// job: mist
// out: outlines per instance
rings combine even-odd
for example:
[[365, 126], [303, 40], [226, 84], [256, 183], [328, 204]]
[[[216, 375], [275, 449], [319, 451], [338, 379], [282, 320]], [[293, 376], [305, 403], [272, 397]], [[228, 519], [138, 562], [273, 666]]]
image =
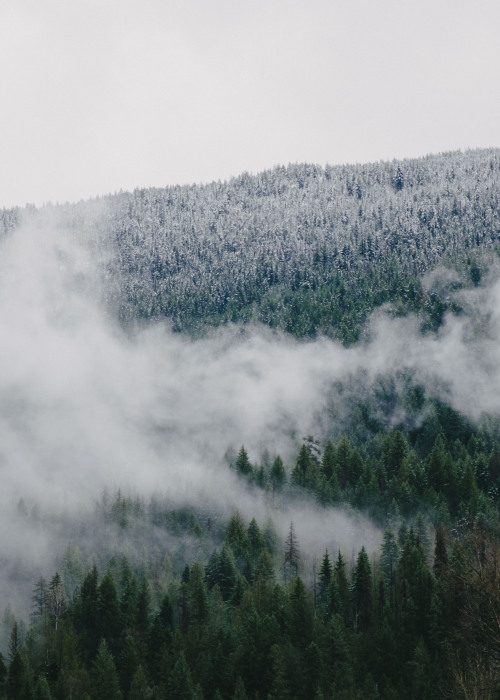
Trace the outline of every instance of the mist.
[[[281, 455], [290, 470], [304, 435], [326, 440], [332, 428], [332, 404], [338, 422], [348, 410], [338, 385], [349, 380], [361, 393], [381, 376], [410, 370], [429, 396], [441, 397], [474, 421], [485, 412], [500, 413], [500, 282], [462, 294], [463, 316], [448, 316], [437, 334], [421, 335], [417, 318], [394, 319], [383, 309], [371, 317], [365, 340], [350, 349], [326, 339], [304, 343], [262, 327], [230, 327], [217, 330], [196, 341], [172, 332], [167, 321], [123, 329], [105, 304], [108, 292], [102, 271], [90, 248], [47, 220], [41, 224], [27, 223], [0, 243], [0, 436], [2, 528], [8, 534], [0, 558], [23, 568], [49, 566], [66, 542], [49, 527], [36, 531], [12, 515], [20, 500], [46, 514], [79, 512], [100, 497], [105, 488], [144, 495], [161, 494], [178, 504], [201, 504], [228, 514], [237, 507], [247, 519], [264, 520], [271, 515], [283, 540], [291, 519], [304, 549], [357, 551], [363, 543], [371, 552], [380, 544], [381, 534], [367, 519], [339, 509], [324, 510], [306, 501], [271, 511], [261, 493], [248, 489], [228, 467], [224, 454], [244, 444], [252, 461], [258, 461], [264, 451]], [[5, 578], [0, 584], [0, 608], [7, 595]]]

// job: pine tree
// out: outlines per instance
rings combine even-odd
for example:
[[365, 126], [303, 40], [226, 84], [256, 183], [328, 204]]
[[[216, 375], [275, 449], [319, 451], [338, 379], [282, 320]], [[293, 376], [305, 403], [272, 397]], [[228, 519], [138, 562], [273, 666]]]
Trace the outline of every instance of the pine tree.
[[11, 663], [15, 656], [19, 653], [21, 646], [21, 642], [18, 622], [15, 619], [12, 626], [9, 642], [9, 656]]
[[193, 683], [191, 679], [191, 673], [188, 666], [183, 652], [181, 652], [170, 674], [168, 681], [168, 685], [169, 697], [175, 698], [177, 700], [192, 700], [193, 694]]
[[286, 474], [282, 459], [279, 455], [274, 459], [271, 469], [270, 477], [272, 488], [273, 497], [274, 499], [275, 492], [279, 492], [283, 487], [286, 481]]
[[47, 593], [47, 584], [44, 578], [40, 576], [36, 583], [32, 596], [32, 612], [30, 616], [30, 620], [32, 624], [36, 624], [36, 622], [42, 618], [45, 610], [45, 604]]
[[248, 700], [248, 696], [246, 692], [245, 686], [241, 676], [238, 675], [236, 679], [234, 692], [233, 695], [232, 700]]
[[334, 566], [334, 575], [337, 585], [342, 608], [342, 616], [345, 624], [347, 624], [349, 620], [350, 606], [349, 585], [346, 572], [346, 565], [340, 550], [339, 550], [337, 559]]
[[301, 578], [297, 576], [291, 581], [289, 594], [290, 602], [290, 633], [292, 642], [297, 648], [305, 649], [312, 639], [313, 623], [313, 612], [304, 583]]
[[440, 577], [446, 570], [448, 566], [448, 560], [445, 531], [443, 525], [439, 525], [436, 530], [434, 559], [433, 570], [436, 577]]
[[94, 661], [91, 673], [91, 680], [93, 689], [92, 700], [122, 700], [122, 695], [120, 689], [118, 676], [113, 658], [104, 639], [101, 639], [95, 661]]
[[239, 511], [235, 511], [230, 518], [226, 529], [225, 540], [229, 545], [237, 557], [238, 556], [243, 553], [245, 542], [245, 525], [242, 517]]
[[239, 452], [235, 463], [235, 467], [236, 471], [244, 475], [251, 475], [253, 470], [246, 450], [244, 446], [242, 446]]
[[55, 629], [57, 630], [59, 621], [61, 617], [67, 609], [67, 602], [64, 590], [64, 585], [61, 576], [57, 572], [50, 582], [46, 597], [46, 608], [50, 617], [54, 620]]
[[353, 597], [355, 621], [355, 630], [359, 632], [364, 632], [370, 627], [372, 620], [372, 580], [371, 569], [366, 551], [364, 545], [358, 555], [357, 562], [354, 570], [353, 583]]
[[225, 544], [222, 548], [219, 558], [218, 575], [217, 582], [221, 590], [224, 600], [228, 600], [233, 592], [236, 583], [237, 575], [237, 571], [233, 554], [230, 547]]
[[49, 685], [46, 678], [41, 675], [38, 678], [36, 685], [35, 690], [34, 700], [52, 700], [52, 696]]
[[292, 521], [287, 537], [285, 545], [284, 564], [285, 578], [288, 571], [293, 575], [298, 576], [298, 571], [300, 559], [300, 552]]
[[386, 529], [384, 535], [380, 559], [380, 566], [390, 590], [392, 596], [394, 584], [394, 580], [399, 550], [399, 548], [392, 530]]
[[142, 665], [140, 665], [135, 673], [134, 677], [133, 677], [128, 696], [128, 700], [152, 700], [154, 696], [152, 691], [148, 683], [148, 681]]
[[8, 700], [24, 700], [30, 697], [29, 694], [29, 682], [28, 671], [24, 659], [18, 650], [12, 658], [9, 668], [6, 686], [7, 688], [7, 696]]
[[85, 655], [92, 659], [97, 651], [99, 639], [99, 620], [98, 597], [98, 575], [96, 566], [94, 565], [91, 571], [85, 576], [77, 604], [75, 613], [81, 635], [84, 641]]
[[278, 644], [274, 644], [271, 648], [269, 654], [272, 671], [272, 678], [271, 691], [268, 696], [269, 700], [290, 700], [291, 695], [288, 684], [286, 665], [282, 650]]
[[324, 555], [322, 561], [319, 572], [319, 600], [320, 604], [324, 604], [327, 602], [329, 586], [332, 578], [332, 574], [333, 568], [330, 561], [327, 549]]
[[327, 480], [332, 481], [336, 476], [336, 466], [335, 449], [331, 440], [328, 440], [325, 446], [323, 453], [321, 465], [321, 470]]
[[203, 571], [202, 566], [196, 562], [191, 567], [189, 579], [187, 586], [187, 602], [189, 614], [189, 619], [191, 623], [203, 623], [207, 617], [208, 609], [207, 593], [203, 575]]
[[112, 653], [116, 653], [122, 628], [122, 620], [119, 600], [114, 580], [110, 571], [108, 570], [99, 584], [97, 605], [98, 609], [99, 631], [101, 637], [107, 640], [108, 645]]
[[300, 449], [296, 464], [292, 472], [292, 482], [297, 485], [305, 487], [310, 485], [310, 480], [312, 464], [310, 453], [306, 445], [304, 443]]
[[0, 697], [4, 696], [3, 695], [4, 690], [7, 677], [7, 666], [6, 668], [4, 657], [2, 653], [0, 651]]

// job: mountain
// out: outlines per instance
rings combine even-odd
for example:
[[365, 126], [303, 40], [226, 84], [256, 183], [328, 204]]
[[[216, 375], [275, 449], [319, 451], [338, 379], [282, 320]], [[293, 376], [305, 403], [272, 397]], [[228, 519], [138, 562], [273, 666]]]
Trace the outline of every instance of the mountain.
[[1, 493], [0, 607], [7, 603], [0, 627], [0, 699], [195, 698], [201, 700], [323, 698], [498, 698], [500, 683], [500, 510], [500, 283], [498, 278], [500, 150], [489, 149], [388, 163], [331, 167], [293, 165], [210, 185], [138, 190], [78, 203], [4, 210], [0, 213], [0, 440]]
[[136, 190], [86, 202], [34, 210], [3, 210], [0, 225], [5, 233], [32, 216], [55, 216], [58, 224], [98, 249], [107, 248], [102, 267], [105, 278], [113, 281], [107, 297], [122, 320], [169, 317], [175, 330], [197, 334], [222, 323], [257, 321], [300, 337], [330, 336], [349, 344], [358, 339], [367, 316], [379, 305], [389, 302], [397, 315], [417, 310], [430, 328], [439, 325], [444, 311], [454, 305], [424, 284], [426, 273], [441, 266], [457, 270], [454, 287], [477, 284], [485, 268], [498, 256], [500, 233], [500, 149], [490, 149], [450, 153], [411, 160], [327, 167], [304, 164], [281, 166], [254, 176], [244, 174], [225, 183]]

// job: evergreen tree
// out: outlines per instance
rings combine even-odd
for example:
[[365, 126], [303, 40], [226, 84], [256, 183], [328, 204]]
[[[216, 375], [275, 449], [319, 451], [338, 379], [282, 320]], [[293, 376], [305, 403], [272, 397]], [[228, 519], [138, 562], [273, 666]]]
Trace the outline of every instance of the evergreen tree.
[[230, 547], [224, 545], [221, 550], [219, 558], [218, 575], [217, 582], [220, 588], [224, 600], [228, 600], [231, 596], [235, 587], [237, 578], [237, 570], [233, 554]]
[[310, 453], [306, 445], [304, 443], [300, 449], [296, 464], [292, 472], [292, 482], [297, 485], [303, 487], [312, 485], [311, 480], [313, 469]]
[[86, 656], [93, 658], [97, 650], [99, 639], [99, 619], [98, 596], [98, 574], [95, 564], [92, 569], [84, 578], [77, 606], [75, 612], [76, 621], [82, 638]]
[[11, 663], [15, 656], [19, 653], [21, 646], [21, 641], [18, 621], [14, 620], [11, 631], [9, 641], [9, 656]]
[[181, 652], [170, 674], [168, 681], [168, 687], [169, 695], [177, 700], [192, 700], [193, 694], [193, 685], [190, 671], [183, 652]]
[[104, 639], [100, 640], [97, 655], [92, 668], [91, 679], [93, 691], [92, 700], [121, 700], [122, 696], [120, 689], [118, 676], [113, 658]]
[[49, 685], [46, 678], [40, 675], [38, 678], [36, 685], [35, 690], [34, 700], [52, 700], [52, 696]]
[[380, 562], [380, 566], [392, 594], [399, 548], [392, 530], [386, 529], [384, 536], [381, 553]]
[[355, 622], [355, 630], [361, 632], [366, 631], [370, 626], [372, 622], [372, 581], [371, 568], [364, 545], [358, 555], [357, 562], [354, 570], [353, 583], [353, 598]]
[[132, 683], [132, 681], [139, 665], [139, 661], [137, 647], [135, 641], [131, 635], [127, 634], [123, 642], [118, 660], [118, 671], [121, 689], [125, 696], [127, 695]]
[[288, 571], [292, 575], [298, 576], [298, 571], [300, 559], [300, 553], [297, 539], [295, 533], [293, 522], [291, 522], [285, 545], [284, 564], [285, 578]]
[[242, 446], [239, 452], [235, 463], [235, 467], [236, 471], [244, 475], [251, 475], [253, 470], [246, 450], [244, 446]]
[[313, 612], [304, 583], [301, 578], [297, 576], [291, 581], [289, 597], [290, 599], [290, 634], [292, 643], [299, 648], [304, 649], [312, 641], [313, 623]]
[[269, 700], [290, 700], [290, 692], [287, 679], [287, 673], [285, 660], [282, 650], [278, 644], [274, 644], [271, 648], [269, 654], [272, 671], [272, 680], [271, 691], [268, 696]]
[[342, 616], [345, 624], [347, 624], [349, 620], [350, 604], [349, 585], [346, 572], [346, 565], [340, 550], [339, 551], [334, 567], [334, 576], [338, 587], [338, 591], [342, 607]]
[[337, 451], [336, 453], [340, 486], [343, 491], [348, 484], [352, 484], [356, 482], [359, 477], [359, 474], [353, 473], [353, 448], [346, 435], [342, 436], [337, 445]]
[[331, 440], [328, 440], [325, 446], [323, 453], [321, 465], [321, 470], [327, 480], [330, 481], [336, 478], [336, 464], [335, 449]]
[[32, 596], [32, 611], [30, 617], [31, 623], [34, 624], [43, 617], [45, 609], [45, 604], [47, 593], [47, 584], [44, 578], [40, 576], [36, 583]]
[[274, 581], [274, 569], [272, 559], [267, 549], [264, 549], [259, 555], [255, 569], [254, 574], [254, 578], [256, 581], [260, 578], [264, 581]]
[[249, 552], [253, 559], [257, 557], [265, 546], [265, 542], [255, 518], [252, 518], [246, 532], [246, 540], [248, 543], [249, 548]]
[[9, 668], [6, 686], [7, 690], [7, 696], [8, 700], [28, 700], [29, 696], [29, 683], [28, 670], [24, 659], [18, 650], [12, 658]]
[[322, 561], [319, 572], [319, 600], [320, 604], [325, 604], [327, 600], [328, 596], [328, 592], [332, 577], [333, 568], [330, 561], [327, 549], [324, 555]]
[[245, 685], [241, 677], [242, 676], [237, 676], [235, 686], [234, 692], [231, 700], [248, 700], [248, 696], [246, 692]]
[[4, 692], [7, 675], [7, 669], [3, 655], [0, 651], [0, 697], [2, 697]]
[[137, 669], [133, 677], [128, 696], [128, 700], [153, 700], [153, 692], [148, 683], [148, 680], [141, 664]]
[[446, 570], [448, 565], [448, 557], [447, 553], [445, 531], [443, 525], [439, 525], [436, 530], [434, 559], [433, 570], [436, 577], [440, 577]]
[[65, 594], [63, 581], [59, 573], [56, 573], [50, 582], [47, 593], [45, 603], [49, 616], [53, 619], [55, 628], [57, 631], [59, 620], [66, 610], [67, 606], [67, 602]]
[[226, 530], [225, 540], [237, 556], [241, 555], [243, 553], [245, 545], [245, 526], [241, 514], [236, 510], [232, 515], [228, 523]]
[[150, 604], [150, 597], [147, 580], [143, 577], [140, 584], [137, 603], [137, 609], [136, 628], [143, 640], [146, 636], [149, 624]]
[[122, 620], [119, 600], [114, 580], [110, 571], [108, 570], [99, 583], [97, 601], [99, 635], [106, 640], [109, 647], [112, 653], [116, 653], [118, 649], [119, 639], [122, 628]]
[[278, 454], [274, 460], [271, 469], [270, 477], [271, 481], [273, 497], [274, 498], [275, 493], [281, 490], [286, 481], [286, 474], [282, 459]]
[[187, 586], [187, 602], [189, 614], [189, 619], [192, 624], [203, 623], [207, 617], [208, 609], [207, 593], [203, 575], [203, 570], [200, 564], [196, 562], [191, 567], [189, 579]]

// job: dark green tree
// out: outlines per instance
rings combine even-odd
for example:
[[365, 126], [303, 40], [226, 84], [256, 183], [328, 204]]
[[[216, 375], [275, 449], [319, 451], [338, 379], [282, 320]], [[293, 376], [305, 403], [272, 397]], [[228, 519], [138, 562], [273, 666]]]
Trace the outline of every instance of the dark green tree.
[[128, 700], [153, 700], [154, 695], [152, 690], [148, 683], [148, 679], [141, 664], [137, 669], [132, 680], [132, 681], [128, 695]]
[[334, 577], [338, 587], [338, 591], [342, 608], [342, 616], [345, 624], [348, 623], [350, 615], [350, 599], [349, 584], [346, 571], [346, 565], [340, 550], [339, 551], [334, 567]]
[[299, 547], [294, 527], [292, 522], [290, 526], [285, 544], [284, 563], [284, 567], [285, 579], [288, 573], [297, 577], [300, 560], [300, 554]]
[[359, 553], [353, 575], [353, 596], [354, 626], [356, 631], [360, 632], [364, 632], [371, 626], [373, 614], [372, 603], [372, 579], [371, 568], [366, 550], [363, 546]]
[[34, 700], [52, 700], [52, 696], [49, 685], [46, 678], [41, 675], [38, 678], [35, 688]]
[[8, 700], [29, 700], [30, 696], [29, 678], [28, 669], [25, 660], [18, 650], [12, 658], [9, 668], [6, 685], [7, 691], [7, 696]]
[[98, 587], [97, 607], [98, 613], [98, 622], [99, 636], [105, 639], [112, 653], [117, 653], [122, 626], [122, 619], [119, 599], [115, 583], [111, 572], [108, 570], [103, 577]]
[[336, 478], [337, 474], [337, 467], [336, 460], [335, 449], [331, 440], [328, 440], [325, 446], [323, 453], [321, 464], [321, 470], [327, 480], [330, 481]]
[[91, 676], [92, 690], [92, 700], [121, 700], [122, 696], [120, 689], [118, 676], [115, 664], [106, 642], [104, 638], [100, 640], [97, 655], [92, 667]]
[[448, 559], [445, 530], [441, 523], [436, 530], [435, 541], [434, 560], [433, 569], [435, 576], [439, 578], [447, 569], [448, 565]]
[[392, 596], [394, 586], [396, 566], [399, 553], [399, 547], [393, 532], [389, 529], [386, 529], [383, 540], [380, 559], [380, 566]]
[[251, 475], [253, 470], [252, 466], [248, 457], [247, 451], [243, 445], [240, 450], [236, 459], [235, 466], [236, 471], [244, 475]]
[[274, 498], [275, 493], [281, 490], [286, 481], [286, 474], [282, 459], [278, 454], [274, 460], [271, 469], [270, 477], [272, 489], [273, 497]]
[[169, 697], [175, 698], [177, 700], [192, 700], [193, 696], [193, 685], [190, 670], [183, 652], [181, 652], [174, 665], [168, 680], [168, 685]]
[[318, 580], [318, 599], [320, 604], [324, 605], [327, 601], [329, 588], [332, 578], [333, 567], [332, 567], [327, 550], [326, 550], [320, 566]]

